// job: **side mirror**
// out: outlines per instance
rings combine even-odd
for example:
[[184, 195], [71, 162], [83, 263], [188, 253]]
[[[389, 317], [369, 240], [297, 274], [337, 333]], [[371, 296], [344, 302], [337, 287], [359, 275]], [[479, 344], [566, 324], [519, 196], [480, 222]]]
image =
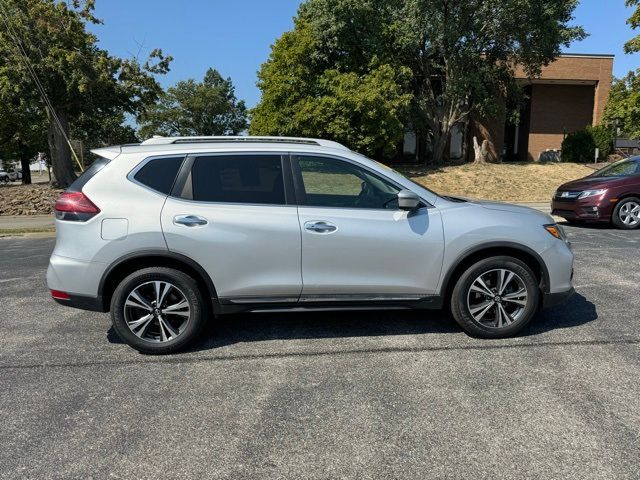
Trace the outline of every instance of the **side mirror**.
[[404, 210], [410, 211], [416, 209], [420, 205], [421, 201], [420, 197], [412, 191], [406, 189], [402, 189], [397, 195], [398, 199], [398, 205], [399, 209]]

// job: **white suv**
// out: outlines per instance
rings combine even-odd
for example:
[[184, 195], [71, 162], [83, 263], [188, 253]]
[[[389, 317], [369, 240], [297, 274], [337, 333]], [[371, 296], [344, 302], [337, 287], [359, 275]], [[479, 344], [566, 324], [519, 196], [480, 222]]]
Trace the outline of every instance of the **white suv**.
[[171, 138], [157, 137], [136, 145], [125, 145], [94, 150], [100, 158], [61, 196], [56, 205], [57, 240], [46, 277], [53, 298], [59, 303], [88, 310], [111, 311], [114, 328], [124, 341], [141, 352], [170, 353], [192, 343], [209, 317], [223, 313], [293, 309], [322, 310], [365, 307], [437, 309], [447, 305], [463, 330], [478, 337], [497, 338], [517, 334], [531, 319], [539, 307], [561, 302], [572, 293], [573, 255], [564, 234], [549, 215], [524, 207], [439, 196], [392, 170], [331, 141], [312, 139], [264, 137], [205, 137]]

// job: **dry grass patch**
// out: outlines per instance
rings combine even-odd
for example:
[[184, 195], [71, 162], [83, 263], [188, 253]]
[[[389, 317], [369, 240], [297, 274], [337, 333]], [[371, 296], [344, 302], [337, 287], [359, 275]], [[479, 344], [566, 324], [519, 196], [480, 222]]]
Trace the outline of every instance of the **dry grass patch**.
[[466, 163], [468, 164], [450, 165], [438, 167], [406, 168], [397, 169], [413, 180], [441, 194], [462, 196], [474, 198], [504, 201], [537, 202], [546, 202], [550, 200], [557, 187], [566, 182], [587, 176], [595, 170], [582, 164], [568, 163], [519, 163], [485, 164]]

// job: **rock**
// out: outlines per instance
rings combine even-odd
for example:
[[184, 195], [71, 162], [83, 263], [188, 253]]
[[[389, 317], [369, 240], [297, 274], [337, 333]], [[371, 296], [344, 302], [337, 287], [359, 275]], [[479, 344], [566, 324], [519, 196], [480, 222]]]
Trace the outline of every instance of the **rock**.
[[59, 189], [55, 189], [46, 184], [35, 184], [31, 185], [16, 185], [0, 186], [0, 215], [27, 215], [48, 214], [52, 213], [55, 202], [63, 190]]

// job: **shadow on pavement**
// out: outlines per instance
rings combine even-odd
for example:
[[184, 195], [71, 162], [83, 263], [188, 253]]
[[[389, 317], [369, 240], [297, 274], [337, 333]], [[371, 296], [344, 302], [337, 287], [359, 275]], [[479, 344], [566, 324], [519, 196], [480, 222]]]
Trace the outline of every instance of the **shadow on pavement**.
[[[268, 313], [248, 313], [225, 315], [210, 322], [203, 333], [202, 338], [190, 351], [206, 350], [233, 344], [240, 343], [275, 340], [312, 339], [406, 335], [433, 333], [453, 333], [461, 331], [445, 312], [435, 311], [397, 310], [352, 310], [346, 311]], [[107, 333], [107, 338], [110, 343], [123, 343], [111, 326]]]
[[571, 223], [567, 221], [559, 221], [558, 224], [564, 227], [568, 227], [573, 228], [591, 230], [604, 230], [621, 231], [615, 227], [609, 223], [599, 222], [587, 222]]
[[525, 336], [538, 334], [553, 330], [577, 327], [596, 320], [598, 316], [595, 304], [586, 299], [587, 298], [576, 292], [565, 304], [541, 311], [534, 318], [531, 323], [520, 335]]
[[[461, 333], [460, 329], [446, 312], [439, 311], [397, 310], [381, 310], [357, 311], [353, 310], [336, 312], [248, 313], [223, 316], [210, 323], [203, 333], [201, 341], [188, 350], [190, 352], [213, 349], [238, 343], [243, 343], [276, 340], [289, 340], [408, 335]], [[530, 336], [553, 330], [580, 326], [598, 318], [595, 305], [579, 294], [575, 294], [566, 304], [539, 312], [528, 327], [519, 336]], [[123, 343], [111, 327], [107, 333], [107, 338], [110, 343], [118, 344]]]

